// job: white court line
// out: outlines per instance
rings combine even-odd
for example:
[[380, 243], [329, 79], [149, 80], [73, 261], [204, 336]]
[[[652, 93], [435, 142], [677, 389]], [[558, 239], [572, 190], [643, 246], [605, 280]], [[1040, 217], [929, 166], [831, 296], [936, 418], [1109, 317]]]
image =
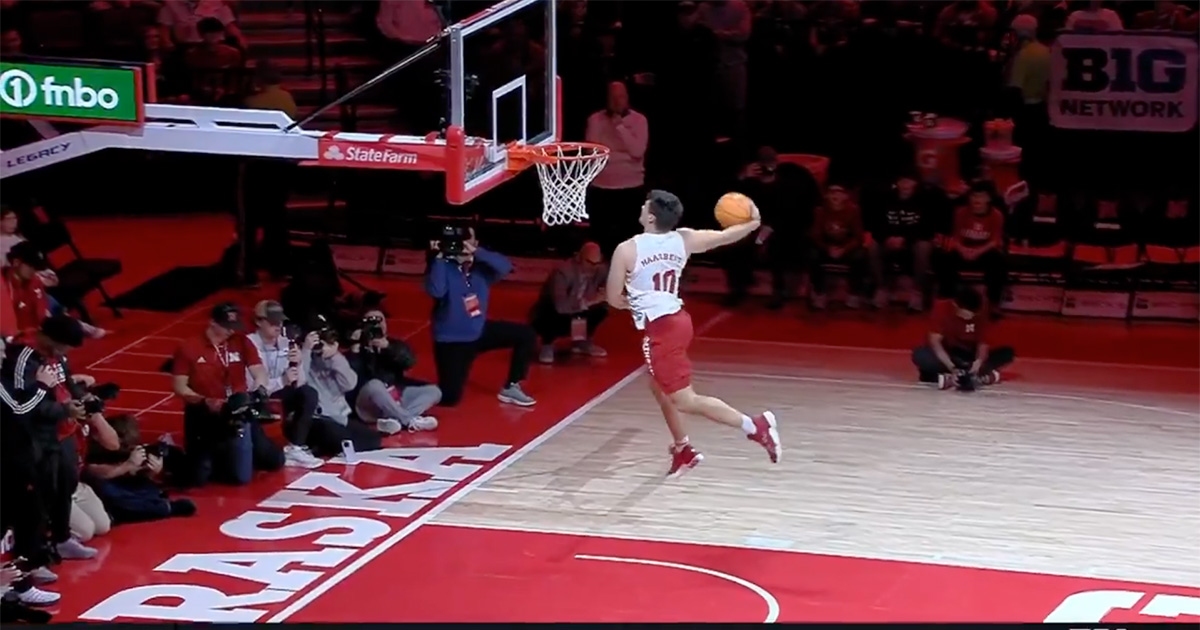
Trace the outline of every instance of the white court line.
[[[913, 350], [873, 347], [846, 346], [801, 342], [792, 342], [769, 340], [757, 340], [716, 337], [696, 337], [697, 341], [752, 345], [763, 345], [794, 349], [801, 348], [873, 353], [895, 355], [910, 355]], [[1017, 362], [1043, 363], [1053, 365], [1067, 365], [1129, 369], [1192, 372], [1200, 371], [1200, 367], [1191, 367], [1103, 362], [1018, 356]]]
[[158, 407], [170, 401], [176, 396], [172, 393], [167, 395], [163, 398], [150, 406], [143, 409], [135, 414], [136, 417], [139, 417], [144, 414], [150, 411], [154, 410]]
[[664, 568], [670, 568], [692, 572], [718, 578], [750, 590], [761, 598], [767, 606], [767, 613], [763, 623], [773, 623], [777, 621], [780, 609], [778, 601], [770, 592], [758, 585], [742, 578], [726, 573], [693, 565], [637, 558], [575, 554], [574, 559], [646, 565]]
[[168, 415], [183, 415], [183, 411], [156, 409], [141, 409], [122, 407], [106, 407], [106, 411], [113, 411], [125, 413], [132, 413], [136, 416], [139, 416], [144, 413], [149, 412]]
[[[575, 422], [594, 408], [607, 400], [642, 375], [646, 368], [644, 363], [616, 383], [590, 400], [566, 417], [513, 453], [490, 468], [452, 494], [436, 504], [379, 544], [303, 595], [283, 610], [266, 620], [267, 623], [279, 623], [284, 621], [395, 545], [507, 468]], [[729, 316], [728, 312], [722, 311], [700, 327], [697, 331], [702, 332], [722, 321]]]
[[131, 351], [126, 351], [121, 354], [128, 356], [135, 356], [156, 358], [160, 358], [164, 359], [169, 358], [173, 355], [168, 354], [152, 353], [135, 352]]
[[113, 368], [109, 368], [101, 366], [88, 367], [88, 372], [97, 372], [95, 371], [108, 372], [161, 376], [171, 376], [170, 373], [157, 371], [136, 370]]
[[121, 387], [120, 391], [123, 392], [153, 394], [163, 395], [172, 394], [174, 393], [169, 391], [126, 388], [125, 388]]
[[[694, 374], [700, 376], [710, 376], [820, 383], [854, 385], [903, 389], [923, 389], [932, 391], [932, 386], [927, 384], [902, 382], [883, 380], [875, 380], [829, 377], [814, 377], [767, 373], [708, 370], [695, 370]], [[978, 392], [988, 396], [1010, 396], [1027, 397], [1106, 404], [1147, 411], [1160, 412], [1194, 418], [1200, 416], [1200, 411], [1190, 411], [1086, 396], [1045, 393], [1022, 390], [989, 388]]]
[[158, 335], [187, 320], [187, 318], [198, 312], [202, 312], [204, 308], [212, 308], [209, 306], [201, 306], [184, 313], [167, 325], [155, 330], [151, 333], [136, 340], [100, 359], [87, 366], [87, 370], [94, 369], [95, 366], [116, 356], [134, 347], [148, 339], [154, 338], [161, 339], [178, 339], [171, 337], [161, 337]]

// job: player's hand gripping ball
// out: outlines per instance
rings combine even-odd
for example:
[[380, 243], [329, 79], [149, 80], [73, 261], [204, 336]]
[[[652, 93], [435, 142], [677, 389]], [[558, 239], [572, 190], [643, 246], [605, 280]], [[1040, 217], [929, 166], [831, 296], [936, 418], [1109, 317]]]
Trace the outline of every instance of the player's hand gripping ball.
[[715, 217], [719, 224], [724, 228], [749, 222], [753, 219], [753, 202], [745, 195], [735, 192], [731, 192], [723, 195], [718, 201], [715, 208]]

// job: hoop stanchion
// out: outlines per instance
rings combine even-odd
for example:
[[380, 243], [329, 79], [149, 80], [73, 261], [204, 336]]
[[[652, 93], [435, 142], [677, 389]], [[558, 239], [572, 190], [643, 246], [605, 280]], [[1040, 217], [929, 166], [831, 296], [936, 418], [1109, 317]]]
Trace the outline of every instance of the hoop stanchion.
[[588, 185], [605, 167], [610, 153], [609, 149], [601, 145], [589, 143], [553, 143], [539, 146], [509, 146], [509, 168], [522, 168], [531, 163], [536, 167], [543, 196], [543, 222], [550, 226], [564, 225], [589, 218], [586, 209], [586, 193]]

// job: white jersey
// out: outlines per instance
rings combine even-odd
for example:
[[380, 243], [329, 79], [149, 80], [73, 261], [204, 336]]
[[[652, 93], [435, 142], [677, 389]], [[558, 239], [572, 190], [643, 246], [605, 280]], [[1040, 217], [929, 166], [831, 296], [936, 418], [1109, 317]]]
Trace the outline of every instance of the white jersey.
[[636, 257], [635, 262], [626, 279], [626, 289], [633, 314], [635, 326], [639, 329], [644, 329], [647, 322], [681, 311], [683, 303], [678, 294], [688, 256], [682, 235], [675, 231], [660, 234], [644, 233], [633, 237]]

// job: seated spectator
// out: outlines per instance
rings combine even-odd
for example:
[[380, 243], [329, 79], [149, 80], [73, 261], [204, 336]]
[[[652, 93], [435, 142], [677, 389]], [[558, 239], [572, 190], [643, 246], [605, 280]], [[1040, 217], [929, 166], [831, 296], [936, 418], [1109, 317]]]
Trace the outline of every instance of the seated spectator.
[[536, 343], [536, 332], [524, 323], [488, 320], [490, 286], [512, 271], [511, 263], [503, 256], [479, 246], [472, 227], [460, 254], [443, 254], [437, 242], [431, 243], [432, 253], [425, 276], [425, 290], [435, 301], [432, 316], [432, 329], [434, 340], [434, 356], [443, 405], [454, 406], [459, 403], [474, 360], [479, 353], [505, 348], [512, 349], [507, 380], [497, 397], [503, 402], [525, 407], [536, 405], [536, 400], [524, 392], [520, 384], [526, 377]]
[[[81, 480], [75, 489], [69, 520], [70, 535], [81, 542], [85, 543], [97, 536], [103, 536], [111, 530], [112, 521], [101, 500], [91, 486]], [[108, 420], [112, 426], [113, 420]]]
[[5, 26], [0, 31], [0, 56], [8, 58], [22, 55], [24, 46], [22, 37], [20, 32], [17, 28]]
[[0, 206], [0, 267], [8, 267], [8, 255], [12, 248], [18, 243], [26, 240], [24, 236], [20, 234], [20, 223], [19, 216], [15, 209], [9, 206]]
[[238, 485], [248, 484], [252, 479], [254, 470], [278, 470], [286, 462], [282, 450], [267, 437], [260, 423], [236, 418], [227, 404], [232, 394], [249, 392], [246, 371], [250, 371], [256, 396], [265, 397], [268, 379], [266, 370], [254, 345], [242, 333], [243, 321], [236, 304], [222, 303], [213, 308], [209, 324], [201, 334], [192, 336], [181, 342], [172, 361], [174, 393], [184, 400], [184, 425], [185, 449], [189, 462], [189, 485], [204, 485], [211, 479]]
[[1169, 0], [1155, 0], [1154, 8], [1140, 12], [1136, 15], [1133, 26], [1133, 30], [1170, 30], [1179, 31], [1183, 30], [1188, 16], [1188, 11], [1184, 6]]
[[859, 307], [867, 275], [867, 257], [863, 242], [864, 232], [860, 210], [845, 187], [838, 183], [828, 187], [823, 205], [817, 208], [811, 232], [814, 247], [811, 251], [809, 271], [812, 288], [811, 304], [814, 309], [824, 309], [826, 305], [827, 275], [823, 265], [835, 263], [848, 265], [850, 286], [846, 299], [846, 306], [853, 309]]
[[186, 66], [193, 70], [222, 70], [242, 66], [242, 53], [237, 49], [225, 43], [227, 33], [220, 20], [213, 18], [204, 18], [197, 24], [197, 29], [201, 36], [201, 42], [189, 48], [184, 57]]
[[[11, 294], [15, 318], [15, 325], [18, 330], [37, 329], [45, 318], [62, 312], [62, 307], [48, 294], [48, 288], [58, 285], [58, 277], [49, 267], [47, 259], [34, 243], [22, 239], [13, 244], [7, 255], [7, 266], [3, 268], [3, 289]], [[80, 321], [86, 337], [93, 339], [103, 338], [109, 331]]]
[[405, 373], [416, 365], [416, 357], [411, 348], [402, 339], [389, 338], [385, 314], [376, 308], [365, 312], [360, 328], [351, 333], [352, 343], [348, 357], [351, 365], [358, 377], [360, 386], [352, 396], [358, 416], [365, 422], [374, 424], [380, 433], [393, 434], [403, 429], [411, 431], [427, 431], [436, 429], [438, 425], [436, 418], [424, 414], [443, 399], [440, 387], [406, 377]]
[[948, 245], [948, 250], [939, 263], [939, 290], [943, 298], [956, 294], [962, 270], [975, 270], [982, 271], [988, 299], [994, 316], [998, 315], [1006, 277], [1006, 263], [1004, 255], [1004, 214], [994, 206], [994, 196], [990, 184], [983, 182], [974, 182], [971, 187], [967, 205], [956, 209]]
[[933, 247], [932, 242], [935, 209], [931, 191], [921, 189], [913, 173], [904, 173], [897, 178], [895, 186], [882, 201], [882, 205], [870, 213], [872, 224], [872, 241], [868, 247], [872, 274], [876, 288], [874, 304], [877, 309], [886, 307], [889, 299], [887, 278], [892, 262], [900, 263], [901, 268], [910, 270], [913, 277], [913, 287], [909, 302], [909, 309], [915, 311], [923, 310]]
[[1102, 0], [1089, 0], [1086, 7], [1073, 11], [1068, 15], [1065, 26], [1067, 30], [1090, 32], [1121, 31], [1124, 27], [1119, 14], [1111, 9], [1103, 7], [1106, 3]]
[[[282, 407], [283, 432], [289, 442], [282, 448], [286, 465], [316, 469], [324, 463], [308, 449], [310, 433], [318, 405], [318, 392], [306, 384], [306, 363], [319, 340], [316, 332], [311, 333], [299, 343], [283, 335], [283, 326], [286, 320], [282, 306], [277, 302], [266, 300], [258, 302], [254, 310], [256, 331], [246, 336], [259, 354], [267, 374], [267, 394]], [[253, 383], [253, 375], [247, 371], [247, 383]]]
[[540, 363], [552, 364], [555, 357], [554, 341], [569, 336], [573, 343], [573, 352], [596, 357], [608, 356], [606, 352], [592, 341], [596, 329], [608, 314], [605, 291], [608, 270], [599, 246], [593, 242], [586, 242], [572, 258], [560, 264], [544, 282], [539, 298], [531, 310], [531, 324], [541, 340]]
[[130, 414], [111, 418], [110, 423], [119, 436], [119, 448], [111, 449], [93, 440], [89, 442], [84, 473], [85, 480], [95, 488], [95, 495], [118, 524], [158, 520], [174, 516], [192, 516], [196, 510], [195, 505], [188, 499], [171, 500], [162, 486], [168, 467], [167, 460], [180, 460], [185, 455], [175, 447], [161, 442], [151, 445], [143, 445], [136, 417]]
[[1013, 361], [1015, 354], [1010, 347], [990, 347], [987, 340], [987, 302], [973, 288], [963, 287], [953, 299], [941, 302], [935, 307], [927, 344], [913, 349], [912, 360], [919, 370], [920, 382], [936, 384], [939, 389], [951, 389], [957, 384], [958, 373], [963, 371], [977, 379], [980, 385], [994, 385], [1001, 381], [999, 370]]
[[292, 94], [282, 87], [282, 76], [276, 67], [267, 60], [259, 60], [254, 69], [254, 92], [245, 98], [244, 106], [249, 109], [272, 110], [283, 112], [291, 118], [296, 119], [297, 106]]
[[[753, 199], [763, 215], [763, 226], [757, 240], [765, 244], [767, 261], [772, 277], [772, 298], [767, 307], [773, 309], [781, 308], [789, 295], [789, 276], [798, 275], [810, 246], [807, 232], [811, 227], [814, 209], [820, 199], [820, 190], [811, 173], [796, 164], [779, 164], [777, 152], [771, 147], [765, 146], [758, 150], [757, 159], [745, 167], [738, 177], [739, 181], [738, 190]], [[735, 296], [745, 293], [752, 278], [753, 254], [739, 250], [739, 244], [732, 247], [736, 253], [730, 262], [736, 266], [745, 266], [744, 270], [737, 271], [731, 270], [731, 276], [738, 275], [738, 286], [731, 287]], [[747, 245], [752, 247], [754, 241], [746, 240]]]
[[355, 418], [348, 398], [353, 395], [359, 379], [346, 357], [341, 353], [336, 332], [329, 330], [323, 332], [307, 366], [307, 380], [318, 395], [317, 414], [307, 441], [314, 452], [322, 456], [332, 456], [343, 451], [342, 443], [349, 440], [357, 453], [381, 449], [380, 435], [368, 425]]
[[247, 49], [247, 43], [242, 32], [236, 23], [234, 13], [224, 0], [163, 0], [158, 19], [163, 47], [167, 50], [185, 49], [204, 41], [197, 25], [206, 18], [212, 18], [219, 21], [228, 37], [235, 42], [237, 47], [243, 51]]

